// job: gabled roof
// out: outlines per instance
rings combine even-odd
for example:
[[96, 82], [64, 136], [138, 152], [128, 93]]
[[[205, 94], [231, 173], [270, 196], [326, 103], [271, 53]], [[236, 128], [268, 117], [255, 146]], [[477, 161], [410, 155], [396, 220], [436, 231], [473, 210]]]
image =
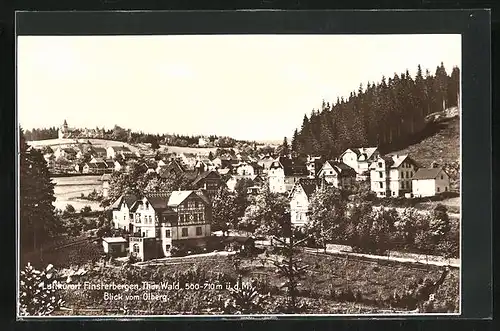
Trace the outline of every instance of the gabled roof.
[[416, 162], [412, 159], [410, 158], [408, 154], [398, 155], [400, 154], [393, 154], [391, 155], [387, 155], [390, 156], [392, 158], [393, 162], [391, 168], [399, 168], [404, 161], [411, 163], [416, 166], [418, 166]]
[[308, 198], [316, 191], [318, 182], [314, 179], [300, 179], [298, 183], [303, 189], [306, 194]]
[[[160, 213], [168, 208], [169, 193], [165, 192], [165, 194], [161, 195], [156, 194], [148, 195], [144, 196], [154, 210], [158, 213]], [[131, 209], [132, 213], [133, 212], [138, 209], [136, 208], [138, 207], [144, 203], [143, 200], [137, 200], [133, 205]]]
[[210, 205], [210, 200], [208, 196], [207, 196], [205, 191], [203, 190], [198, 190], [194, 192], [208, 205]]
[[205, 171], [199, 174], [193, 182], [193, 185], [195, 185], [201, 181], [202, 180], [206, 178], [211, 174], [216, 174], [220, 179], [220, 176], [218, 172], [213, 170], [209, 171]]
[[333, 169], [339, 176], [353, 176], [355, 177], [357, 173], [354, 169], [347, 165], [341, 162], [339, 162], [335, 160], [328, 160], [322, 166], [320, 172], [324, 168], [326, 164], [329, 164]]
[[137, 197], [133, 195], [130, 195], [126, 194], [128, 195], [123, 195], [118, 198], [111, 206], [112, 209], [120, 209], [122, 204], [125, 203], [129, 209], [132, 205], [137, 199]]
[[176, 207], [179, 205], [190, 196], [193, 192], [194, 191], [173, 191], [170, 196], [168, 200], [168, 204], [166, 204], [170, 207]]
[[434, 179], [442, 172], [444, 172], [442, 168], [421, 168], [417, 170], [412, 178], [413, 180], [417, 180]]
[[344, 153], [342, 153], [340, 157], [341, 157], [346, 153], [349, 151], [352, 151], [357, 155], [358, 161], [362, 155], [364, 155], [366, 160], [370, 159], [377, 150], [379, 148], [375, 147], [359, 147], [355, 148], [351, 148], [347, 149]]

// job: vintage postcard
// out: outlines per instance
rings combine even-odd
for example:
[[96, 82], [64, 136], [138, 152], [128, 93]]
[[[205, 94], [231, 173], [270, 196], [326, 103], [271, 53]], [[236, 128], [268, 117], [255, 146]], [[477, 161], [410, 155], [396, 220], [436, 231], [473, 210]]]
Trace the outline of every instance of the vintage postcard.
[[18, 253], [19, 266], [18, 315], [23, 317], [100, 316], [188, 316], [378, 315], [461, 314], [461, 271], [460, 248], [461, 210], [461, 88], [462, 43], [460, 34], [238, 35], [151, 35], [17, 36], [17, 96], [19, 140]]

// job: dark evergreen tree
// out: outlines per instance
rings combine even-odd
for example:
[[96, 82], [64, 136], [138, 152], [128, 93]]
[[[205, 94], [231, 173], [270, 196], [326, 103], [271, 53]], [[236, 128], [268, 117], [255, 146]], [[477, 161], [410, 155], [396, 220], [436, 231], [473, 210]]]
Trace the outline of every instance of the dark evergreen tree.
[[351, 92], [348, 98], [341, 97], [334, 103], [322, 102], [321, 110], [313, 110], [309, 117], [304, 115], [301, 128], [294, 131], [291, 148], [293, 155], [299, 156], [312, 155], [320, 155], [328, 157], [336, 156], [347, 148], [363, 146], [377, 146], [382, 150], [389, 150], [401, 144], [405, 144], [418, 135], [426, 128], [426, 118], [429, 114], [442, 111], [447, 108], [457, 106], [460, 98], [460, 72], [458, 67], [453, 69], [450, 77], [447, 73], [442, 62], [436, 69], [434, 77], [427, 69], [424, 75], [419, 64], [415, 79], [406, 71], [387, 79], [383, 76], [378, 84], [368, 82], [365, 87], [361, 84], [356, 92]]
[[20, 231], [21, 243], [23, 247], [36, 249], [49, 240], [54, 236], [62, 229], [60, 219], [55, 216], [53, 202], [55, 201], [54, 192], [54, 184], [51, 180], [49, 172], [45, 161], [41, 152], [27, 145], [22, 129], [20, 129], [20, 186], [19, 191]]

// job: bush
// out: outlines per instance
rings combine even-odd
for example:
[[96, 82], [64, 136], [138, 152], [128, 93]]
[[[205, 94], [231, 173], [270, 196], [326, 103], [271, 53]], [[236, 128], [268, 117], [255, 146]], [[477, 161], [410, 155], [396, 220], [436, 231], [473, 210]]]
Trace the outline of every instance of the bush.
[[92, 211], [91, 207], [88, 205], [84, 206], [81, 210], [81, 214], [84, 215], [89, 215]]
[[[29, 262], [23, 271], [21, 271], [20, 280], [20, 292], [19, 297], [20, 315], [25, 316], [44, 316], [49, 315], [54, 311], [61, 307], [63, 303], [58, 288], [56, 290], [57, 282], [54, 278], [54, 272], [53, 267], [50, 263], [43, 271], [35, 270]], [[48, 285], [53, 285], [49, 290]]]

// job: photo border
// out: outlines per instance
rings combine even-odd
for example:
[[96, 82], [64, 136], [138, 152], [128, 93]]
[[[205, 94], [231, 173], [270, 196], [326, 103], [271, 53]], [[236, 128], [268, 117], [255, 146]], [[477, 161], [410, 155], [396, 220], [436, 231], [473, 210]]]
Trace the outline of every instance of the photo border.
[[[450, 33], [462, 35], [462, 54], [461, 73], [462, 83], [461, 104], [464, 109], [474, 109], [461, 112], [462, 143], [461, 178], [462, 219], [471, 219], [475, 221], [461, 222], [461, 318], [490, 318], [492, 313], [491, 192], [491, 137], [490, 10], [438, 10], [342, 11], [192, 11], [175, 11], [153, 12], [145, 11], [119, 12], [16, 12], [16, 35], [90, 35], [227, 34], [442, 34]], [[245, 319], [272, 318], [276, 315], [226, 316], [215, 315], [181, 316], [166, 315], [159, 317], [113, 317], [109, 316], [33, 317], [22, 317], [23, 320], [41, 319], [97, 319], [101, 320], [132, 319]], [[278, 315], [280, 319], [296, 319], [311, 318], [320, 319], [343, 318], [372, 318], [374, 314], [336, 315], [307, 315]], [[383, 315], [375, 314], [377, 318], [391, 319], [456, 318], [456, 314], [449, 316], [442, 314]], [[16, 153], [18, 148], [17, 110], [16, 112]], [[16, 273], [19, 273], [19, 259], [16, 259]], [[16, 173], [18, 173], [18, 155], [16, 154]], [[16, 191], [18, 187], [18, 175], [16, 181]]]

